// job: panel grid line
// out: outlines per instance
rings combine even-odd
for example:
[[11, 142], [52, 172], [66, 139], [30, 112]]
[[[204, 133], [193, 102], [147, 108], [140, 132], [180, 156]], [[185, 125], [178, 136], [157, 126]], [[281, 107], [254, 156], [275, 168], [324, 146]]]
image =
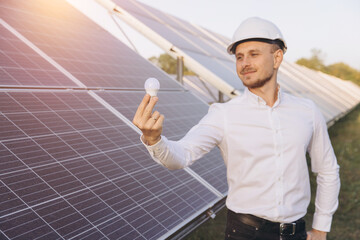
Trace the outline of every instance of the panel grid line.
[[[91, 157], [99, 155], [106, 154], [118, 151], [119, 150], [125, 150], [129, 148], [131, 148], [135, 146], [140, 146], [141, 144], [140, 142], [139, 144], [121, 147], [120, 147], [116, 149], [112, 149], [101, 152], [93, 153], [85, 155], [80, 156], [78, 157], [70, 158], [63, 160], [58, 161], [62, 163], [70, 162], [75, 160], [82, 159], [86, 157]], [[10, 175], [28, 170], [26, 169], [19, 169], [21, 170], [17, 170], [4, 173], [0, 174], [0, 178], [2, 176]], [[54, 162], [52, 163], [48, 163], [31, 167], [32, 169], [43, 168], [41, 167], [51, 166], [56, 164], [58, 163]], [[139, 171], [129, 172], [131, 173], [135, 173], [143, 171], [144, 170], [137, 170]], [[155, 166], [150, 166], [149, 169], [154, 167]], [[145, 170], [148, 168], [144, 168]]]
[[[176, 186], [171, 189], [170, 189], [166, 192], [164, 192], [158, 195], [158, 197], [165, 195], [173, 190], [177, 190], [175, 189], [182, 187], [181, 185], [178, 185]], [[131, 212], [135, 209], [137, 208], [137, 206], [132, 208], [131, 208], [123, 212], [122, 215], [124, 215]], [[117, 216], [114, 217], [109, 219], [97, 225], [97, 227], [98, 227], [103, 224], [116, 218]], [[149, 199], [147, 200], [140, 204], [140, 205], [144, 205], [149, 202], [155, 199]], [[191, 180], [186, 180], [188, 181], [184, 182], [185, 184], [191, 182]], [[87, 231], [91, 230], [92, 229], [88, 229]], [[72, 239], [76, 237], [75, 235], [73, 238], [70, 239]], [[82, 234], [77, 234], [79, 235], [83, 234], [81, 233]]]
[[76, 84], [81, 87], [87, 88], [86, 87], [86, 86], [75, 78], [72, 74], [67, 71], [60, 65], [46, 54], [31, 42], [21, 34], [8, 24], [2, 19], [0, 19], [0, 23], [7, 29], [20, 39], [28, 46], [31, 48], [46, 60], [61, 72], [64, 74]]
[[6, 237], [7, 239], [7, 240], [11, 239], [1, 230], [0, 229], [0, 233]]
[[[51, 189], [60, 196], [61, 199], [71, 206], [72, 206], [65, 198], [50, 185], [49, 185], [47, 181], [46, 181], [40, 176], [30, 167], [24, 162], [23, 163], [22, 159], [19, 159], [26, 167], [40, 179]], [[22, 199], [18, 197], [16, 193], [12, 191], [16, 196], [28, 206], [28, 208], [32, 210], [37, 215], [40, 217], [33, 209], [34, 208], [30, 208]], [[87, 220], [87, 218], [80, 213], [77, 209], [74, 208], [75, 211], [85, 219]], [[53, 230], [61, 236], [58, 232], [53, 229]], [[42, 220], [47, 224], [48, 224], [44, 219]], [[92, 225], [94, 225], [90, 222], [92, 221], [87, 221]], [[97, 230], [100, 232], [101, 232], [98, 228]], [[11, 151], [9, 148], [8, 150], [11, 152]], [[108, 239], [106, 236], [106, 235], [103, 236], [107, 238]], [[1, 182], [5, 185], [2, 181]]]
[[[87, 189], [81, 189], [70, 193], [64, 194], [55, 198], [53, 198], [50, 200], [45, 201], [31, 206], [33, 208], [41, 206], [45, 204], [50, 203], [57, 200], [61, 199], [63, 197], [68, 197], [85, 191]], [[142, 169], [132, 172], [126, 173], [126, 174], [112, 179], [112, 181], [115, 181], [132, 175], [147, 170], [154, 168], [157, 166], [152, 166], [147, 168]], [[0, 219], [3, 218], [16, 214], [19, 212], [26, 210], [28, 209], [26, 208], [4, 215], [0, 216]], [[107, 183], [109, 183], [107, 180], [106, 182], [102, 182], [89, 186], [89, 188], [94, 188], [98, 187]], [[34, 167], [30, 167], [30, 169], [32, 169], [36, 168]], [[189, 179], [188, 181], [184, 183], [186, 183], [190, 181]], [[167, 192], [162, 193], [165, 194], [169, 192]], [[25, 170], [29, 170], [29, 169], [25, 169]], [[171, 190], [170, 188], [169, 193]], [[52, 163], [55, 164], [57, 163]], [[172, 188], [175, 189], [177, 188]]]
[[34, 210], [34, 209], [25, 202], [13, 191], [1, 180], [0, 181], [10, 192], [12, 192], [21, 202], [22, 200], [23, 204], [25, 204], [28, 208], [29, 209], [35, 214], [42, 220], [43, 220], [48, 227], [49, 227], [55, 232], [63, 239], [65, 239], [61, 237], [61, 234], [60, 234], [51, 226], [35, 211]]

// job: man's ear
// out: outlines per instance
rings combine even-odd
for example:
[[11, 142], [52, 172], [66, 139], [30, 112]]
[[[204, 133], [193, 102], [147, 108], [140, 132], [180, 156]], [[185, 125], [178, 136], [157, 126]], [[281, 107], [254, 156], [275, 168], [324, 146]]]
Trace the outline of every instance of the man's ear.
[[283, 51], [280, 49], [276, 50], [273, 54], [274, 60], [274, 69], [278, 69], [279, 68], [281, 63], [283, 59]]

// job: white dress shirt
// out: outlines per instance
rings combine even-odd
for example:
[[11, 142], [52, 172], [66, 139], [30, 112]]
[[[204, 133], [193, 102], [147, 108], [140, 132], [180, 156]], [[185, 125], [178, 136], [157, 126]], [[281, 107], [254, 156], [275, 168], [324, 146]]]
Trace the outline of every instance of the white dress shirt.
[[312, 101], [290, 95], [279, 90], [278, 98], [273, 107], [267, 106], [264, 100], [246, 89], [243, 95], [239, 96], [226, 103], [216, 103], [211, 106], [207, 115], [179, 141], [172, 141], [163, 136], [159, 142], [151, 146], [144, 144], [155, 161], [170, 169], [186, 168], [217, 145], [220, 149], [227, 168], [227, 178], [229, 189], [226, 204], [230, 210], [240, 213], [250, 214], [276, 222], [292, 222], [304, 216], [310, 201], [310, 187], [306, 155], [306, 151], [310, 154], [312, 171], [317, 174], [317, 191], [315, 203], [316, 208], [313, 221], [313, 228], [323, 231], [330, 231], [332, 217], [338, 205], [338, 195], [340, 186], [339, 173], [339, 167], [331, 145], [327, 130], [326, 122], [320, 112]]

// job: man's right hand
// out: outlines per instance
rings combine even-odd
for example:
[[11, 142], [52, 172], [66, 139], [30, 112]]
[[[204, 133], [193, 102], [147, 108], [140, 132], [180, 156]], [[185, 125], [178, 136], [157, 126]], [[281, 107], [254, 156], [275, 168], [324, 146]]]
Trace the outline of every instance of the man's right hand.
[[161, 114], [157, 111], [153, 112], [153, 109], [158, 100], [158, 97], [150, 97], [150, 95], [146, 94], [143, 99], [138, 108], [133, 119], [133, 124], [139, 128], [142, 132], [145, 143], [149, 145], [153, 145], [161, 139], [162, 127], [164, 119], [164, 115]]

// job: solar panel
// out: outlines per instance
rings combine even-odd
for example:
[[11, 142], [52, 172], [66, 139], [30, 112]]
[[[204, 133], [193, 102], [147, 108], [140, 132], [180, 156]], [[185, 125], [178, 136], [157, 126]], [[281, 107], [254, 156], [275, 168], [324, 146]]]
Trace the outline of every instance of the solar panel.
[[[0, 238], [9, 239], [29, 238], [34, 239], [157, 239], [169, 236], [227, 195], [226, 170], [218, 149], [214, 150], [185, 171], [170, 171], [154, 163], [140, 142], [138, 133], [128, 125], [144, 93], [140, 91], [147, 76], [158, 77], [164, 90], [158, 95], [163, 101], [158, 103], [158, 110], [166, 115], [164, 134], [174, 140], [181, 138], [207, 112], [207, 106], [196, 99], [178, 84], [73, 9], [64, 1], [23, 1], [0, 2], [0, 11], [5, 21], [1, 20], [3, 46], [0, 64], [5, 81], [0, 94]], [[78, 87], [103, 88], [103, 91], [87, 91]], [[185, 37], [194, 30], [182, 24]], [[49, 76], [43, 77], [32, 72], [40, 69]], [[201, 55], [212, 48], [206, 46], [200, 51]], [[199, 30], [199, 36], [209, 36], [204, 32]], [[27, 75], [18, 74], [24, 68]], [[74, 88], [68, 92], [60, 88]], [[221, 65], [230, 69], [229, 63]], [[171, 24], [180, 23], [176, 19]], [[36, 89], [26, 89], [29, 85]], [[211, 51], [218, 51], [216, 46]]]
[[[139, 135], [97, 101], [85, 92], [45, 91], [18, 91], [0, 92], [3, 103], [1, 111], [2, 127], [0, 146], [0, 184], [2, 204], [0, 210], [0, 230], [10, 239], [26, 237], [31, 239], [68, 238], [90, 239], [95, 236], [111, 238], [152, 239], [158, 238], [202, 209], [210, 206], [219, 198], [185, 171], [170, 171], [156, 164], [139, 143]], [[69, 115], [76, 115], [76, 121], [70, 122]]]
[[340, 89], [336, 92], [332, 91], [328, 89], [329, 85], [328, 83], [321, 84], [319, 77], [315, 76], [316, 72], [312, 73], [312, 75], [306, 75], [306, 72], [302, 71], [297, 71], [296, 66], [286, 62], [284, 62], [280, 73], [279, 74], [279, 80], [280, 84], [289, 86], [287, 88], [290, 92], [294, 91], [301, 91], [300, 96], [306, 97], [311, 99], [319, 106], [323, 113], [326, 119], [329, 121], [339, 115], [350, 107], [345, 104], [343, 104], [340, 95], [342, 94]]
[[335, 82], [329, 81], [325, 78], [321, 77], [321, 75], [319, 71], [315, 71], [306, 67], [291, 63], [288, 63], [290, 67], [291, 65], [297, 72], [301, 72], [305, 78], [315, 78], [316, 76], [316, 81], [314, 81], [318, 86], [322, 86], [324, 88], [322, 89], [327, 95], [327, 97], [332, 96], [332, 97], [328, 102], [342, 110], [349, 108], [351, 108], [354, 102], [352, 101], [351, 96], [351, 92], [349, 95], [348, 91], [342, 89], [342, 86], [344, 81], [339, 79]]
[[[32, 87], [37, 86], [60, 87], [76, 87], [77, 85], [65, 76], [58, 70], [28, 46], [2, 25], [0, 25], [0, 79], [0, 86], [17, 87], [15, 86]], [[3, 15], [3, 11], [1, 11], [2, 17]]]
[[[185, 88], [190, 91], [190, 92], [204, 101], [210, 104], [211, 104], [218, 101], [219, 93], [217, 89], [203, 81], [198, 77], [194, 75], [188, 75], [183, 77], [184, 88]], [[225, 102], [230, 99], [228, 97], [223, 95], [223, 99]]]
[[[214, 78], [214, 82], [224, 82], [230, 85], [234, 91], [234, 89], [243, 89], [244, 87], [238, 79], [235, 71], [233, 59], [224, 50], [224, 44], [219, 41], [214, 40], [215, 36], [209, 37], [209, 34], [205, 34], [203, 30], [195, 27], [189, 23], [143, 4], [136, 1], [120, 0], [116, 0], [117, 5], [129, 13], [143, 24], [150, 28], [156, 33], [168, 41], [172, 45], [183, 52], [186, 56], [184, 59], [186, 66], [193, 71], [198, 73], [204, 80], [209, 81]], [[193, 61], [190, 62], [190, 59], [201, 65], [204, 71], [198, 72]], [[137, 29], [141, 32], [141, 26]], [[126, 20], [126, 15], [122, 17]], [[131, 24], [133, 21], [127, 21]], [[170, 51], [170, 49], [166, 49], [166, 51]], [[224, 93], [232, 95], [227, 92]]]
[[[227, 54], [226, 47], [230, 40], [218, 34], [175, 17], [153, 8], [147, 5], [134, 0], [112, 0], [117, 4], [116, 9], [117, 15], [123, 20], [152, 40], [165, 50], [170, 52], [175, 49], [179, 54], [184, 56], [185, 62], [188, 61], [187, 67], [195, 72], [204, 79], [208, 81], [214, 77], [210, 72], [220, 77], [214, 81], [220, 84], [214, 85], [217, 89], [226, 93], [220, 83], [221, 81], [225, 81], [238, 90], [244, 88], [235, 73], [235, 59]], [[339, 117], [357, 104], [360, 100], [359, 98], [353, 102], [346, 88], [342, 88], [343, 84], [341, 79], [337, 79], [335, 84], [330, 80], [321, 76], [313, 70], [307, 69], [303, 69], [295, 64], [294, 65], [284, 60], [279, 70], [279, 81], [285, 91], [309, 98], [318, 104], [321, 110], [329, 122]], [[164, 44], [167, 40], [170, 44]], [[207, 68], [206, 72], [203, 68]], [[356, 91], [360, 91], [357, 87]]]
[[[137, 90], [137, 96], [143, 95], [143, 84], [145, 79], [150, 76], [159, 78], [163, 90], [170, 96], [172, 92], [180, 100], [191, 97], [195, 108], [206, 114], [206, 105], [190, 95], [175, 81], [130, 50], [76, 11], [64, 1], [32, 1], [0, 2], [2, 42], [0, 67], [3, 72], [12, 78], [1, 83], [0, 104], [0, 237], [6, 239], [150, 239], [166, 238], [214, 205], [225, 196], [227, 185], [223, 182], [224, 166], [218, 151], [207, 156], [212, 164], [218, 166], [210, 171], [200, 167], [187, 170], [170, 171], [154, 162], [140, 142], [138, 133], [121, 114], [132, 114], [124, 108], [121, 113], [112, 109], [111, 105], [99, 97], [100, 93], [119, 93], [126, 104], [133, 106], [139, 98], [128, 97], [127, 93]], [[192, 123], [196, 119], [190, 115], [194, 112], [188, 104], [186, 110]], [[179, 137], [186, 129], [173, 129], [174, 137]], [[42, 71], [46, 76], [32, 74], [34, 70]], [[96, 94], [86, 88], [102, 88]], [[189, 127], [189, 122], [185, 122], [183, 126]], [[196, 118], [201, 117], [197, 111]]]
[[[62, 1], [53, 1], [49, 3], [45, 0], [38, 0], [35, 2], [31, 2], [24, 0], [0, 3], [0, 12], [3, 19], [10, 25], [42, 51], [54, 60], [88, 87], [107, 88], [136, 89], [143, 89], [143, 81], [138, 81], [138, 79], [146, 79], [150, 76], [159, 79], [162, 89], [173, 89], [182, 90], [181, 86], [174, 81], [169, 81], [169, 77], [163, 72], [153, 67], [153, 65], [139, 56], [125, 45], [103, 30], [66, 3], [65, 5]], [[9, 38], [4, 41], [10, 40], [11, 44], [15, 44]]]
[[320, 76], [330, 82], [335, 86], [340, 88], [341, 89], [346, 93], [347, 93], [347, 97], [344, 97], [344, 100], [351, 102], [351, 104], [357, 104], [358, 99], [360, 99], [360, 93], [359, 89], [360, 87], [356, 84], [348, 80], [346, 81], [341, 81], [340, 84], [337, 78], [331, 75], [326, 74], [321, 72], [317, 72]]
[[[163, 135], [172, 140], [178, 140], [184, 136], [193, 126], [197, 124], [200, 120], [208, 111], [208, 107], [198, 100], [191, 94], [188, 92], [174, 92], [170, 93], [162, 92], [158, 93], [159, 100], [155, 108], [162, 114], [164, 114], [165, 118], [163, 129]], [[214, 149], [213, 151], [196, 161], [194, 165], [190, 167], [192, 170], [208, 182], [220, 192], [225, 195], [227, 194], [227, 190], [226, 167], [221, 157], [220, 151], [218, 149]], [[144, 94], [140, 92], [131, 92], [123, 93], [106, 91], [108, 92], [96, 92], [98, 95], [129, 119], [132, 119], [135, 111]]]

